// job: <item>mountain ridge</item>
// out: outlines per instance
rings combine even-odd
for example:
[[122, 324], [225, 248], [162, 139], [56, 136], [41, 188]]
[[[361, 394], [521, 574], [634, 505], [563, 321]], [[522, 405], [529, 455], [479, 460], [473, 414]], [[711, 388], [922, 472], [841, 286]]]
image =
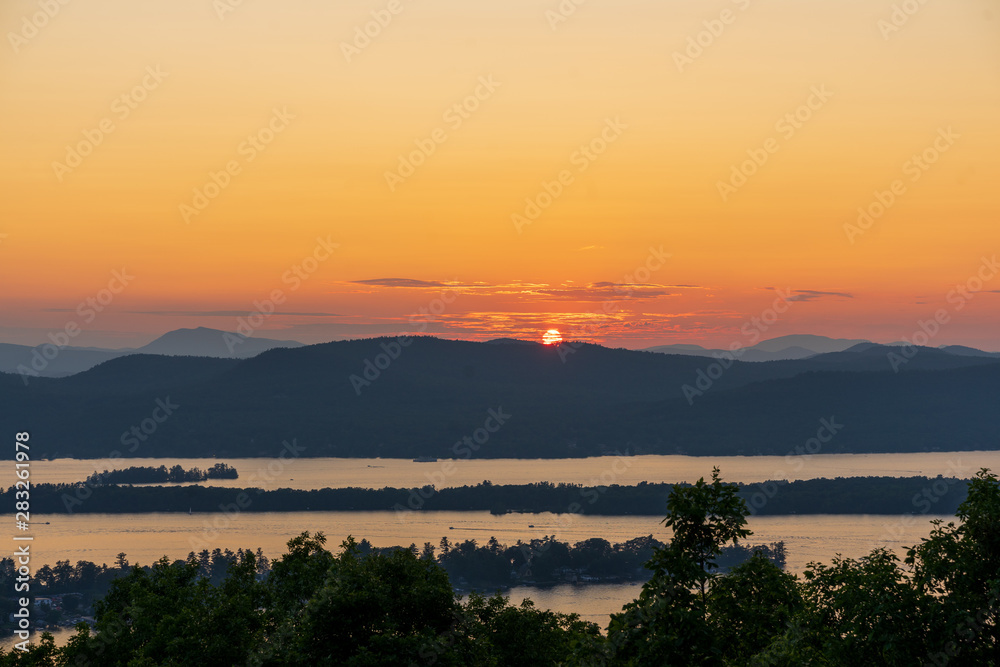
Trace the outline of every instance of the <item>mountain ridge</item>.
[[[607, 452], [723, 454], [748, 453], [784, 454], [806, 441], [819, 418], [836, 417], [857, 434], [835, 440], [827, 450], [866, 452], [999, 448], [1000, 418], [993, 407], [1000, 396], [1000, 359], [951, 355], [935, 348], [904, 349], [873, 345], [857, 352], [843, 351], [803, 359], [758, 363], [608, 348], [593, 344], [561, 346], [492, 344], [414, 336], [405, 347], [395, 338], [384, 337], [269, 350], [249, 359], [131, 355], [113, 359], [72, 377], [34, 380], [26, 387], [16, 375], [0, 374], [0, 401], [9, 408], [0, 418], [3, 429], [30, 430], [42, 454], [79, 457], [136, 456], [274, 456], [282, 451], [282, 443], [296, 440], [310, 456], [560, 457], [599, 455]], [[146, 423], [161, 401], [178, 407], [133, 449], [124, 446], [132, 428]], [[511, 416], [472, 451], [457, 446], [482, 430], [491, 413]], [[894, 371], [888, 355], [913, 354]], [[955, 431], [953, 440], [944, 444], [945, 425]]]

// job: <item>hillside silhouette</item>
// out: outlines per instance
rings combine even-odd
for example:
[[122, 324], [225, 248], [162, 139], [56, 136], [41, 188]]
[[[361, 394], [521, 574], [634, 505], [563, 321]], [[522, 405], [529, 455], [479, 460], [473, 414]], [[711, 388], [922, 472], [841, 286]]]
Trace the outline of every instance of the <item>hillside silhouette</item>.
[[[268, 351], [247, 360], [128, 355], [68, 378], [33, 378], [27, 386], [18, 375], [0, 375], [0, 399], [6, 407], [1, 421], [8, 432], [31, 429], [38, 456], [108, 457], [113, 451], [127, 457], [273, 456], [282, 451], [282, 442], [295, 438], [307, 456], [456, 457], [455, 444], [483, 427], [491, 409], [511, 416], [472, 453], [475, 457], [576, 457], [612, 452], [715, 455], [734, 454], [785, 454], [814, 435], [821, 419], [833, 417], [845, 426], [824, 448], [824, 452], [887, 452], [1000, 448], [1000, 416], [995, 409], [1000, 392], [1000, 362], [996, 358], [953, 355], [923, 347], [894, 373], [886, 356], [895, 349], [871, 344], [800, 360], [748, 363], [583, 345], [556, 347], [537, 344], [491, 344], [422, 337], [397, 350], [393, 338], [366, 339]], [[128, 449], [123, 437], [152, 417], [160, 400], [179, 406]]]

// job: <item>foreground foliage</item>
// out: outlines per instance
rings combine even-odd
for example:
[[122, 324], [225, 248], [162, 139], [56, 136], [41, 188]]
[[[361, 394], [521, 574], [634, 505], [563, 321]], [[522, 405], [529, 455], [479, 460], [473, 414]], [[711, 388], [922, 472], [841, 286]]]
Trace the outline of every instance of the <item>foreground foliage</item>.
[[305, 533], [289, 542], [289, 550], [263, 578], [252, 551], [231, 565], [222, 580], [203, 576], [197, 559], [174, 563], [162, 560], [149, 570], [135, 568], [114, 582], [97, 608], [96, 631], [81, 627], [66, 647], [57, 649], [49, 636], [27, 653], [0, 654], [1, 665], [535, 665], [834, 665], [1000, 665], [1000, 480], [984, 469], [970, 482], [968, 496], [952, 523], [935, 522], [929, 537], [910, 549], [904, 561], [882, 548], [856, 560], [837, 557], [830, 564], [810, 563], [802, 579], [789, 575], [760, 554], [722, 574], [718, 565], [723, 550], [748, 537], [746, 505], [715, 469], [711, 481], [673, 489], [665, 523], [673, 532], [669, 543], [655, 550], [647, 566], [653, 573], [638, 599], [613, 616], [606, 635], [576, 615], [539, 610], [528, 600], [516, 606], [503, 596], [457, 598], [441, 565], [408, 549], [365, 554], [350, 537], [336, 555], [326, 549], [324, 535]]

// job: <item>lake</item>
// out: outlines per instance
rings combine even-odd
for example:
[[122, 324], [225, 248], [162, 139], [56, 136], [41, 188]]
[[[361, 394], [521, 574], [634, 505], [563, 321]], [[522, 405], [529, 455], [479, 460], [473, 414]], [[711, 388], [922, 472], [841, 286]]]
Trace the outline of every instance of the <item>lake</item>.
[[[245, 513], [231, 517], [221, 514], [95, 514], [38, 516], [33, 524], [33, 568], [65, 559], [112, 564], [118, 551], [125, 551], [131, 563], [148, 564], [164, 555], [172, 559], [183, 558], [191, 551], [261, 547], [272, 559], [284, 553], [287, 540], [305, 530], [323, 532], [329, 537], [328, 548], [334, 551], [348, 534], [380, 546], [437, 544], [443, 535], [453, 542], [474, 539], [483, 544], [493, 535], [504, 544], [551, 535], [562, 541], [575, 542], [598, 536], [615, 543], [648, 534], [665, 541], [669, 534], [655, 517], [607, 517], [570, 514], [512, 514], [497, 516], [482, 512], [291, 512], [287, 513]], [[946, 516], [814, 515], [807, 516], [749, 517], [749, 526], [755, 533], [748, 543], [786, 541], [788, 570], [799, 575], [810, 560], [828, 562], [836, 553], [855, 558], [868, 554], [875, 546], [887, 546], [900, 554], [929, 533], [931, 518], [954, 519]], [[542, 607], [579, 614], [606, 627], [609, 615], [637, 596], [640, 584], [589, 584], [541, 588], [517, 587], [511, 591], [512, 598], [531, 597]]]
[[[693, 482], [720, 466], [725, 481], [751, 483], [774, 479], [798, 480], [828, 477], [877, 476], [972, 476], [981, 466], [1000, 471], [1000, 451], [968, 451], [907, 454], [830, 454], [748, 457], [641, 456], [546, 460], [484, 459], [418, 463], [410, 460], [317, 458], [303, 459], [129, 459], [125, 461], [64, 459], [31, 462], [33, 483], [77, 483], [95, 471], [131, 466], [208, 467], [220, 461], [236, 467], [241, 479], [208, 481], [213, 486], [311, 489], [352, 486], [364, 487], [463, 486], [489, 480], [496, 484], [519, 484], [544, 481], [599, 485], [647, 482]], [[669, 537], [657, 517], [609, 517], [568, 514], [512, 514], [497, 516], [484, 512], [293, 512], [285, 513], [245, 513], [231, 517], [218, 513], [33, 515], [34, 569], [63, 559], [113, 563], [118, 552], [125, 551], [131, 563], [147, 564], [165, 555], [174, 560], [201, 549], [261, 548], [272, 558], [284, 553], [287, 540], [305, 530], [325, 532], [331, 551], [349, 534], [379, 546], [437, 544], [443, 535], [453, 542], [474, 539], [483, 544], [493, 535], [504, 544], [551, 535], [570, 543], [598, 536], [616, 542], [650, 534], [664, 541]], [[900, 554], [929, 533], [931, 518], [952, 519], [946, 516], [823, 515], [750, 517], [751, 543], [786, 542], [788, 570], [799, 575], [810, 561], [828, 562], [836, 554], [857, 558], [883, 545]], [[530, 596], [538, 607], [577, 613], [605, 628], [610, 616], [638, 595], [641, 584], [566, 584], [543, 588], [519, 586], [508, 591], [514, 601]]]
[[966, 451], [905, 454], [838, 454], [708, 457], [647, 455], [628, 457], [609, 456], [574, 459], [465, 459], [420, 463], [405, 459], [300, 458], [287, 460], [254, 458], [244, 459], [65, 459], [32, 462], [32, 480], [36, 483], [69, 483], [82, 481], [96, 471], [133, 466], [174, 466], [207, 468], [219, 461], [237, 468], [239, 480], [210, 480], [199, 484], [211, 486], [312, 489], [354, 486], [373, 488], [391, 487], [408, 488], [432, 484], [439, 488], [477, 484], [487, 479], [496, 484], [520, 484], [544, 481], [600, 485], [612, 484], [633, 485], [642, 482], [693, 482], [711, 475], [712, 466], [719, 466], [725, 481], [747, 483], [765, 481], [864, 476], [956, 476], [971, 477], [981, 466], [1000, 471], [1000, 451]]

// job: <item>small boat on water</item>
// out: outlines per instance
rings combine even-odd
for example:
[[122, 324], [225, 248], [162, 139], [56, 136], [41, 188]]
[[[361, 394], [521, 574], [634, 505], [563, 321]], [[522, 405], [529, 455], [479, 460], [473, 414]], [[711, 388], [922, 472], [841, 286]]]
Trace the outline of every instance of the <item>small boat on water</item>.
[[418, 457], [413, 459], [413, 462], [437, 462], [438, 459], [435, 457], [430, 457], [424, 456], [426, 457]]

